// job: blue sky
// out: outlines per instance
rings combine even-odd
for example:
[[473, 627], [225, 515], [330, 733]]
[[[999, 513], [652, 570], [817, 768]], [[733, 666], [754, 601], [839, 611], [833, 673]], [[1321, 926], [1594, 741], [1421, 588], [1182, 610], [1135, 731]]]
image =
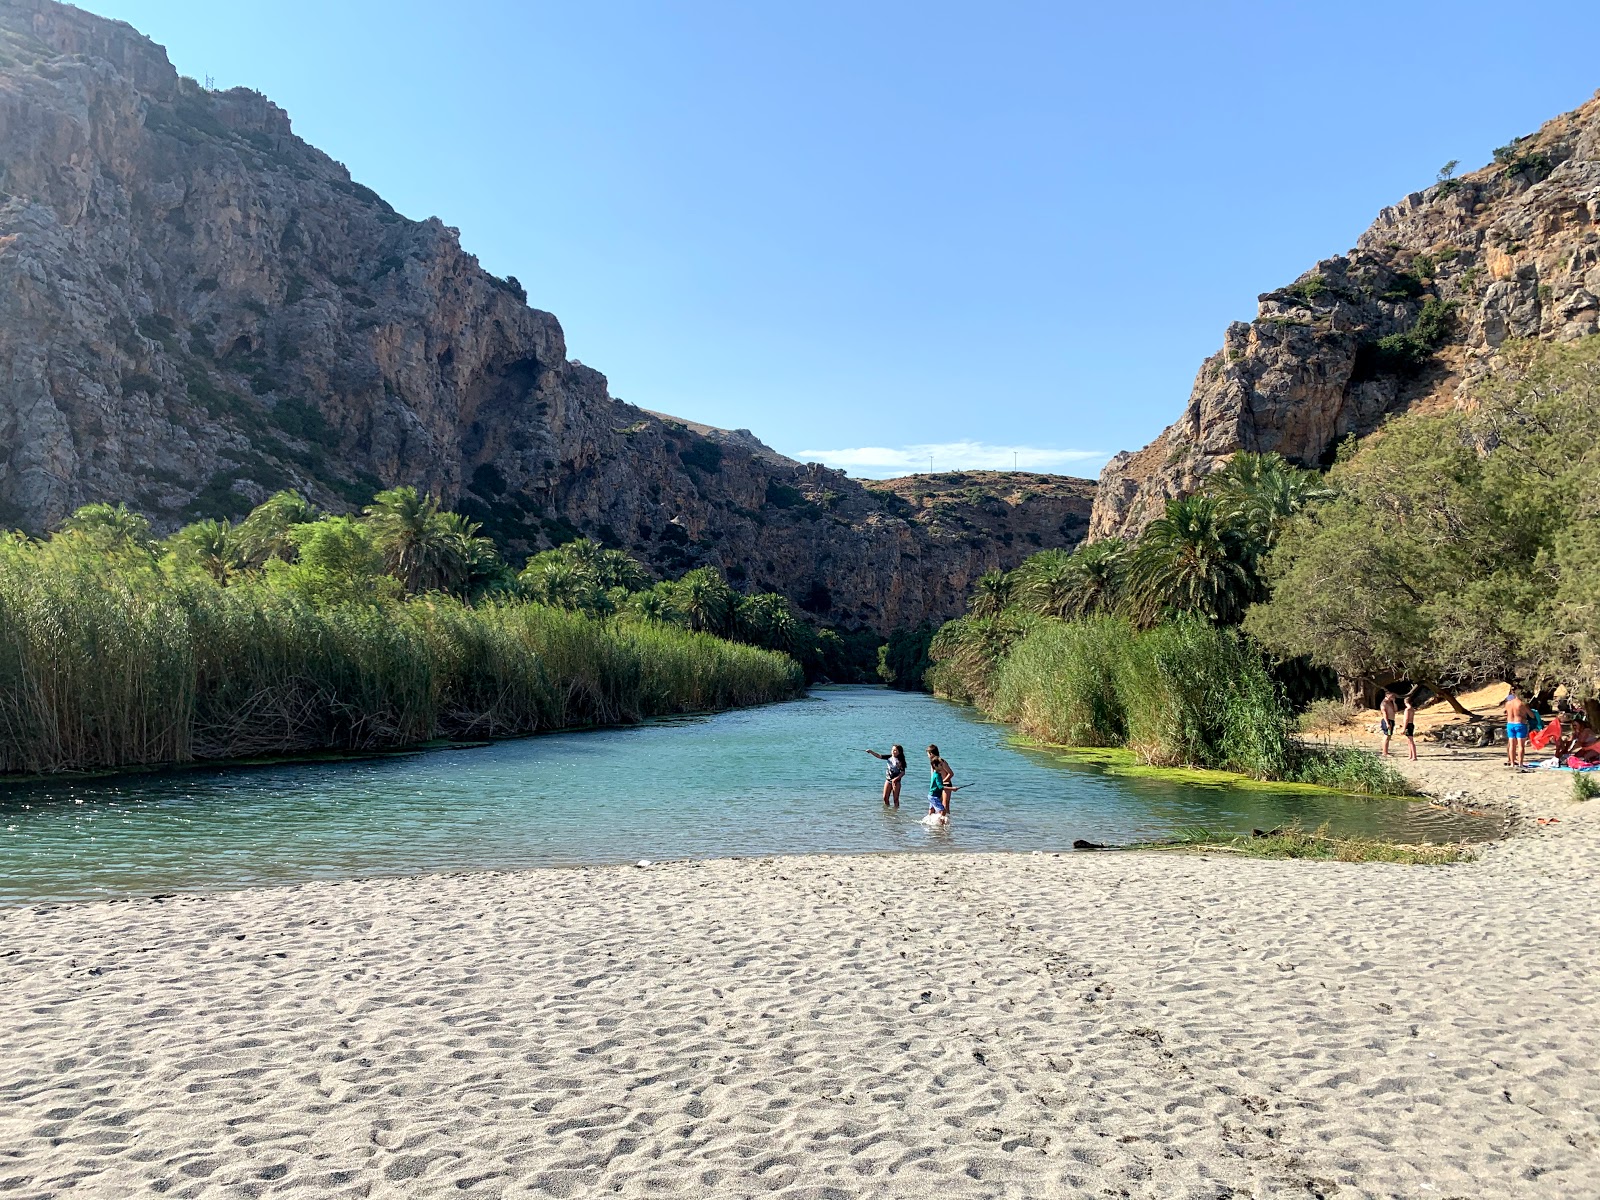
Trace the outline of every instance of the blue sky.
[[715, 2], [324, 0], [86, 0], [92, 10], [129, 21], [166, 47], [180, 72], [261, 90], [289, 111], [296, 129], [410, 217], [441, 216], [492, 272], [519, 276], [533, 304], [561, 318], [571, 355], [607, 373], [614, 394], [635, 404], [718, 425], [749, 428], [780, 451], [873, 475], [991, 465], [1095, 474], [1111, 452], [1141, 446], [1181, 413], [1200, 360], [1218, 347], [1227, 321], [1253, 317], [1256, 297], [1351, 244], [1382, 206], [1428, 184], [1448, 158], [1476, 168], [1499, 145], [1588, 98], [1600, 84], [1592, 53], [1600, 8], [1567, 7], [1556, 26], [1488, 3], [1182, 4]]

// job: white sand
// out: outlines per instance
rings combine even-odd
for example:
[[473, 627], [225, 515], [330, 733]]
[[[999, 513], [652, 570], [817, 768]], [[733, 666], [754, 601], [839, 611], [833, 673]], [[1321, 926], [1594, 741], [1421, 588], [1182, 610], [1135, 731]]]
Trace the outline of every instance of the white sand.
[[1572, 1197], [1600, 1195], [1599, 809], [1559, 803], [1561, 822], [1510, 840], [1473, 864], [1442, 868], [1255, 861], [1152, 853], [786, 859], [341, 883], [188, 898], [11, 911], [0, 916], [0, 1196], [695, 1196]]

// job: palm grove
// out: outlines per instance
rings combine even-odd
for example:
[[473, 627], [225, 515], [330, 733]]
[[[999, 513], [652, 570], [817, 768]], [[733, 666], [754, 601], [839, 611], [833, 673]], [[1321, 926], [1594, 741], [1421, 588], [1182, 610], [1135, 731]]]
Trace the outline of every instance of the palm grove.
[[[1399, 782], [1360, 756], [1304, 746], [1292, 736], [1294, 707], [1339, 680], [1352, 695], [1377, 682], [1409, 678], [1453, 702], [1456, 690], [1501, 678], [1546, 697], [1562, 688], [1595, 711], [1600, 679], [1600, 418], [1600, 336], [1569, 344], [1503, 346], [1506, 365], [1461, 410], [1397, 417], [1359, 445], [1346, 445], [1327, 474], [1296, 468], [1275, 455], [1237, 454], [1194, 495], [1176, 500], [1134, 541], [1107, 540], [1035, 555], [1011, 573], [989, 573], [976, 585], [968, 614], [932, 636], [926, 685], [1063, 745], [1129, 746], [1148, 762], [1225, 767], [1258, 776], [1389, 790]], [[891, 645], [885, 659], [914, 664], [915, 652]]]

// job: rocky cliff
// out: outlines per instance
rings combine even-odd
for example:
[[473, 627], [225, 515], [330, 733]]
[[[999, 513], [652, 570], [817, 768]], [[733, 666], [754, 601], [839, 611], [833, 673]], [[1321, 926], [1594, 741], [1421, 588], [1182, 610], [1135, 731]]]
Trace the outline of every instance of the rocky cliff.
[[[273, 490], [293, 486], [332, 509], [356, 507], [382, 486], [413, 483], [472, 513], [510, 552], [530, 551], [582, 533], [633, 551], [666, 574], [709, 563], [738, 583], [784, 592], [830, 622], [882, 630], [959, 613], [969, 582], [987, 568], [1012, 565], [1038, 544], [1071, 544], [1083, 521], [1034, 520], [1028, 505], [961, 500], [983, 510], [982, 520], [933, 519], [887, 490], [870, 490], [840, 473], [777, 456], [747, 432], [726, 433], [614, 401], [601, 373], [569, 360], [558, 320], [528, 306], [520, 283], [487, 274], [440, 220], [408, 221], [331, 159], [294, 136], [286, 113], [252, 90], [210, 91], [175, 72], [162, 49], [129, 27], [47, 0], [0, 0], [0, 524], [40, 531], [90, 500], [128, 500], [166, 529], [196, 517], [239, 515]], [[1087, 516], [1086, 485], [1073, 484], [1072, 502]]]
[[1497, 349], [1510, 338], [1575, 339], [1600, 327], [1600, 101], [1598, 97], [1497, 152], [1495, 162], [1462, 178], [1447, 178], [1385, 210], [1348, 254], [1321, 262], [1291, 285], [1261, 296], [1255, 321], [1230, 325], [1221, 350], [1202, 364], [1183, 416], [1145, 449], [1115, 456], [1102, 473], [1089, 536], [1131, 536], [1160, 513], [1167, 499], [1188, 492], [1236, 450], [1276, 451], [1302, 464], [1328, 463], [1341, 439], [1370, 432], [1389, 414], [1419, 406], [1466, 403], [1474, 384], [1497, 365]]

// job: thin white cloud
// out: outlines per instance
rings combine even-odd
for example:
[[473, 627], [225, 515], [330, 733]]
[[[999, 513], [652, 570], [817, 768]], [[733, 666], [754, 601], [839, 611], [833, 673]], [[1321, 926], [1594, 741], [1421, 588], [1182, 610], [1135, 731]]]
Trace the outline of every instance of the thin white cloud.
[[934, 444], [914, 444], [896, 448], [874, 447], [801, 450], [797, 457], [867, 477], [888, 477], [930, 471], [942, 472], [961, 470], [1018, 470], [1060, 472], [1076, 467], [1082, 472], [1082, 464], [1104, 462], [1109, 456], [1103, 452], [1031, 446], [995, 445], [974, 440]]

